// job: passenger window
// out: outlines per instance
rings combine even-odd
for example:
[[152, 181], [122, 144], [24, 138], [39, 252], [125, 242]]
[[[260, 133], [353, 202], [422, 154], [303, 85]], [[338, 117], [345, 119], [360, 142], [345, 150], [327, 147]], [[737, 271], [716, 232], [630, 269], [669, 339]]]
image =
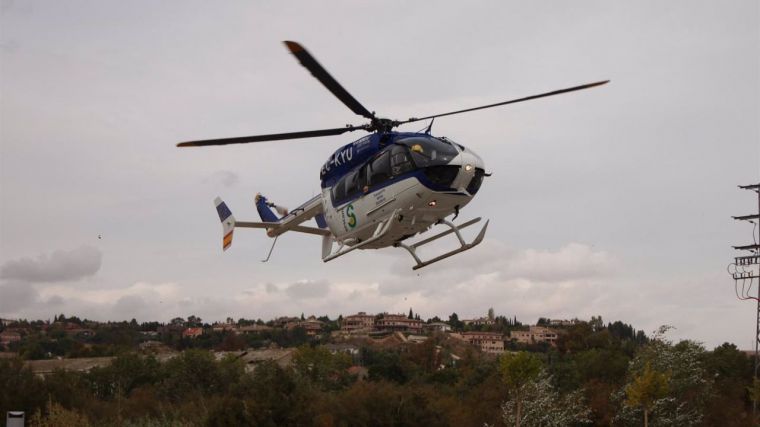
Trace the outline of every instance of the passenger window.
[[387, 150], [374, 160], [371, 162], [369, 170], [369, 186], [375, 186], [391, 178], [390, 163], [390, 155]]
[[392, 148], [391, 153], [391, 168], [393, 176], [397, 176], [407, 172], [413, 169], [413, 165], [409, 154], [406, 147], [397, 145]]

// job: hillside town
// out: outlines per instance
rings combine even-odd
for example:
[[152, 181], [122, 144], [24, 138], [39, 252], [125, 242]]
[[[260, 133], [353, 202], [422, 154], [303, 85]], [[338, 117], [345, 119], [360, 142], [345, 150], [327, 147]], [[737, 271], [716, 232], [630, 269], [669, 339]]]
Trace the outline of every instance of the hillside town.
[[[729, 342], [710, 350], [688, 339], [674, 344], [667, 337], [668, 325], [647, 334], [621, 321], [605, 322], [598, 315], [586, 320], [538, 318], [534, 325], [487, 310], [485, 315], [459, 319], [458, 314], [424, 319], [410, 308], [409, 313], [356, 313], [334, 318], [303, 314], [267, 320], [242, 318], [208, 322], [194, 315], [173, 318], [167, 322], [99, 322], [61, 314], [47, 320], [0, 319], [0, 410], [23, 412], [33, 425], [198, 425], [516, 425], [517, 420], [531, 419], [524, 411], [540, 412], [550, 425], [639, 425], [645, 417], [670, 425], [753, 426], [752, 400], [760, 396], [760, 384], [752, 381], [752, 359]], [[642, 393], [651, 393], [645, 402], [636, 398]]]
[[[510, 350], [545, 346], [556, 347], [558, 338], [564, 329], [577, 323], [579, 319], [565, 320], [540, 319], [537, 325], [524, 325], [515, 318], [494, 315], [490, 308], [487, 316], [460, 320], [455, 312], [445, 321], [436, 316], [424, 321], [410, 309], [409, 314], [384, 312], [375, 314], [362, 312], [331, 319], [326, 316], [279, 317], [268, 321], [228, 318], [222, 322], [205, 323], [199, 317], [191, 315], [186, 318], [175, 318], [166, 323], [152, 322], [102, 322], [56, 315], [52, 321], [0, 319], [0, 354], [6, 358], [16, 356], [29, 361], [56, 359], [62, 367], [82, 365], [75, 362], [67, 364], [66, 360], [99, 357], [111, 358], [120, 352], [131, 350], [166, 354], [191, 348], [201, 348], [220, 351], [287, 349], [306, 344], [338, 344], [372, 342], [420, 343], [437, 334], [468, 344], [484, 353], [498, 355]], [[47, 366], [41, 363], [29, 362], [30, 366]], [[639, 339], [645, 339], [642, 331]]]

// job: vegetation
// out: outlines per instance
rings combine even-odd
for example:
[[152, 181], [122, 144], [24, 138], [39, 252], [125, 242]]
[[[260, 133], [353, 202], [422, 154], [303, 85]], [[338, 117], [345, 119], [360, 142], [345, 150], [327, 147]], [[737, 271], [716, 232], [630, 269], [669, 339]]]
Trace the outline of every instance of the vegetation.
[[[752, 361], [732, 344], [724, 344], [710, 351], [690, 340], [675, 343], [667, 340], [667, 326], [648, 337], [619, 321], [605, 325], [599, 318], [563, 326], [555, 346], [511, 343], [513, 350], [496, 358], [443, 333], [434, 334], [420, 344], [368, 339], [355, 343], [359, 351], [352, 354], [325, 345], [331, 327], [326, 317], [322, 334], [312, 337], [299, 327], [261, 328], [257, 333], [234, 335], [225, 331], [210, 332], [196, 338], [181, 337], [188, 320], [175, 319], [169, 325], [115, 323], [91, 329], [93, 333], [80, 337], [68, 334], [64, 325], [73, 320], [56, 316], [58, 327], [32, 333], [16, 345], [20, 358], [0, 359], [0, 411], [25, 410], [31, 425], [180, 426], [262, 425], [262, 426], [342, 425], [573, 426], [573, 425], [668, 426], [753, 426], [750, 396], [760, 395], [760, 385], [752, 383]], [[22, 358], [49, 357], [54, 351], [62, 354], [115, 354], [112, 363], [86, 372], [56, 371], [42, 378], [34, 375]], [[295, 347], [289, 362], [263, 361], [248, 365], [238, 354], [211, 351], [274, 346]], [[165, 332], [147, 335], [176, 350], [166, 354], [135, 351], [137, 343], [147, 340], [143, 332]], [[519, 321], [492, 315], [487, 326], [520, 328]], [[454, 314], [448, 319], [463, 331], [466, 325]], [[239, 326], [266, 325], [263, 321], [236, 321]], [[190, 323], [204, 325], [201, 319], [191, 315]]]

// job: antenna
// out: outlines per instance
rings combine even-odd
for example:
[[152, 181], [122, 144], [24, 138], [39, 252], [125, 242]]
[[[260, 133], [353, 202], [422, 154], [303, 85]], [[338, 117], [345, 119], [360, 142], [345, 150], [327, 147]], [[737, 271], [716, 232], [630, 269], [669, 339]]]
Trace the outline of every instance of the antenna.
[[[754, 214], [732, 217], [736, 220], [747, 221], [754, 224], [752, 235], [754, 243], [740, 246], [733, 246], [734, 250], [747, 251], [751, 254], [736, 257], [733, 263], [729, 265], [729, 271], [735, 282], [735, 290], [737, 297], [741, 300], [755, 300], [757, 307], [754, 366], [754, 381], [758, 381], [758, 373], [760, 368], [760, 247], [760, 184], [739, 186], [740, 189], [755, 191], [758, 197], [758, 213]], [[757, 288], [757, 296], [751, 296], [753, 282]], [[753, 417], [756, 413], [757, 407], [757, 401], [753, 399]], [[757, 238], [755, 234], [756, 229], [758, 233]]]
[[435, 118], [434, 116], [431, 120], [431, 121], [424, 133], [425, 133], [429, 135], [431, 132], [433, 124], [435, 120]]

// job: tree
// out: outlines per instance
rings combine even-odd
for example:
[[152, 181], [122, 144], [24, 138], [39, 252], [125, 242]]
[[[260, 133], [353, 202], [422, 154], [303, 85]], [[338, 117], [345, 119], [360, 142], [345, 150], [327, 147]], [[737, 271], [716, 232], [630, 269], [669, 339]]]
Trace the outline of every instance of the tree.
[[344, 353], [331, 354], [329, 350], [319, 347], [312, 347], [305, 345], [298, 348], [293, 357], [293, 362], [294, 370], [300, 378], [306, 379], [318, 387], [327, 390], [334, 390], [342, 387], [346, 385], [350, 382], [350, 377], [347, 370], [351, 365], [351, 357]]
[[487, 316], [489, 320], [493, 321], [495, 319], [495, 315], [494, 310], [492, 307], [488, 309], [488, 311]]
[[656, 401], [665, 397], [668, 392], [668, 387], [669, 375], [666, 373], [658, 372], [652, 369], [650, 363], [647, 363], [643, 371], [634, 377], [632, 382], [625, 387], [626, 397], [627, 395], [626, 403], [630, 406], [639, 407], [643, 410], [644, 418], [644, 427], [648, 427], [648, 418], [650, 410]]
[[408, 316], [408, 319], [414, 319], [412, 308], [410, 308]]
[[662, 326], [654, 335], [647, 345], [641, 348], [632, 361], [629, 368], [629, 381], [612, 398], [622, 406], [612, 423], [619, 425], [637, 425], [644, 416], [644, 407], [628, 404], [628, 390], [636, 390], [636, 382], [655, 383], [660, 380], [651, 379], [647, 381], [642, 381], [653, 374], [647, 374], [647, 369], [667, 375], [667, 386], [665, 395], [652, 401], [649, 407], [647, 418], [657, 419], [657, 425], [697, 425], [704, 422], [705, 409], [712, 396], [713, 379], [709, 377], [705, 366], [706, 352], [701, 345], [692, 341], [682, 341], [674, 345], [664, 337], [671, 326]]
[[12, 359], [0, 359], [0, 415], [4, 418], [7, 411], [23, 410], [29, 413], [45, 405], [46, 397], [43, 380], [33, 374], [30, 368], [26, 367], [21, 359], [16, 358]]
[[522, 413], [519, 412], [519, 407], [516, 401], [518, 397], [513, 396], [501, 405], [502, 418], [506, 425], [546, 427], [547, 426], [558, 427], [591, 423], [589, 416], [591, 411], [583, 401], [582, 390], [576, 390], [562, 395], [552, 386], [550, 377], [542, 373], [535, 380], [531, 380], [522, 386]]
[[85, 427], [90, 426], [88, 418], [75, 410], [69, 410], [49, 399], [46, 409], [45, 415], [38, 409], [30, 420], [30, 425], [41, 427], [57, 427], [80, 426]]
[[760, 401], [760, 380], [756, 379], [755, 377], [751, 386], [746, 388], [749, 394], [750, 399], [754, 402], [756, 402]]
[[510, 402], [514, 408], [515, 420], [515, 426], [520, 427], [522, 418], [522, 409], [527, 385], [537, 378], [541, 371], [543, 365], [540, 359], [536, 356], [527, 352], [520, 352], [516, 353], [506, 353], [501, 356], [499, 360], [499, 369], [502, 379], [509, 389], [511, 398]]
[[457, 313], [453, 312], [449, 317], [449, 324], [453, 330], [461, 330], [463, 324], [459, 319]]
[[198, 327], [202, 326], [202, 320], [201, 318], [194, 315], [192, 315], [187, 318], [188, 327]]
[[593, 331], [597, 332], [603, 329], [604, 328], [604, 324], [602, 318], [602, 316], [592, 316], [590, 321], [589, 322], [593, 330]]

